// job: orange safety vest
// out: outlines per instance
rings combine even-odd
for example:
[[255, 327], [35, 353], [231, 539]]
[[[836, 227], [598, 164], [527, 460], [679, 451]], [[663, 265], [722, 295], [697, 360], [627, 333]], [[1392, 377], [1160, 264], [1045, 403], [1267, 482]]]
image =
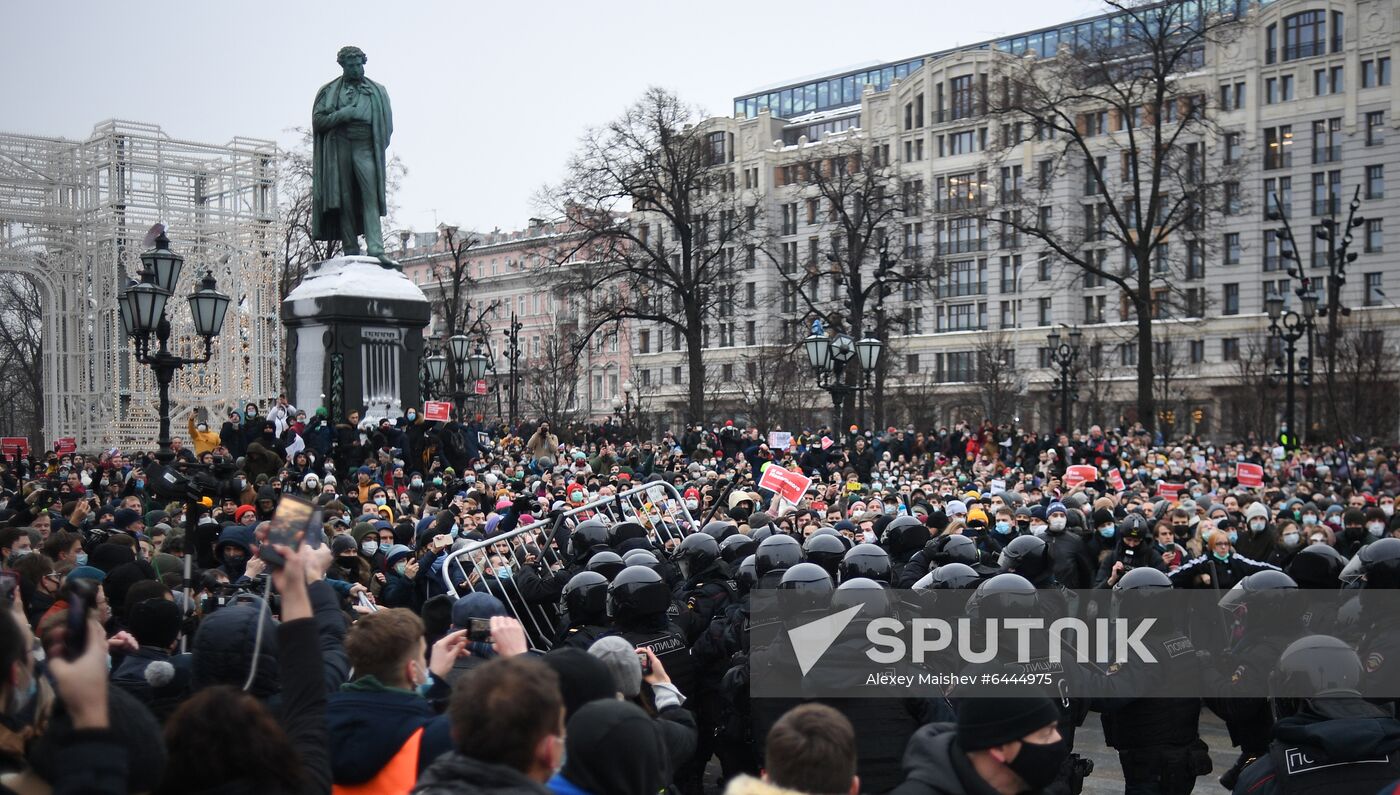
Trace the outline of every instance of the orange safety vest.
[[356, 785], [333, 785], [333, 795], [406, 795], [415, 785], [418, 775], [418, 766], [420, 746], [424, 729], [420, 727], [408, 739], [399, 750], [385, 765], [375, 777], [364, 783]]

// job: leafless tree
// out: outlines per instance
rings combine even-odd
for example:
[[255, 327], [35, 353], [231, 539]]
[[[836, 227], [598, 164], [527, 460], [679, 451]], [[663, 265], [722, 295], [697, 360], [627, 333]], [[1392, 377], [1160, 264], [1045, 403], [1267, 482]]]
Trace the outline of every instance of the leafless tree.
[[[905, 180], [890, 160], [887, 143], [878, 149], [862, 138], [834, 139], [813, 150], [813, 157], [781, 167], [781, 184], [798, 186], [785, 204], [777, 237], [766, 243], [763, 250], [781, 275], [781, 306], [786, 313], [798, 313], [856, 337], [871, 335], [888, 344], [895, 332], [910, 333], [910, 312], [898, 312], [892, 304], [907, 290], [911, 302], [932, 284], [933, 262], [921, 245], [913, 219], [923, 214], [926, 205], [921, 180]], [[885, 388], [891, 357], [882, 356], [873, 375], [872, 406], [874, 425], [883, 426]], [[861, 376], [858, 367], [851, 366], [843, 374], [848, 385], [855, 385]], [[790, 239], [804, 220], [808, 227], [805, 243]], [[907, 216], [912, 221], [906, 226], [899, 220]], [[855, 416], [847, 405], [844, 416]]]
[[933, 372], [923, 372], [906, 374], [901, 380], [901, 385], [895, 392], [892, 405], [888, 407], [891, 413], [896, 413], [905, 423], [921, 429], [932, 429], [938, 424], [939, 400], [939, 384]]
[[[486, 320], [499, 304], [499, 300], [485, 303], [471, 301], [476, 282], [470, 271], [471, 261], [466, 254], [481, 241], [476, 235], [451, 225], [441, 224], [438, 229], [438, 247], [445, 256], [434, 256], [431, 261], [430, 276], [435, 286], [430, 301], [432, 314], [442, 321], [445, 336], [449, 338], [458, 334], [488, 336], [485, 327]], [[457, 365], [452, 356], [447, 355], [448, 381], [455, 383]]]
[[581, 419], [578, 391], [580, 371], [572, 334], [556, 326], [551, 332], [543, 336], [539, 355], [527, 358], [524, 363], [527, 371], [524, 381], [524, 394], [525, 404], [530, 412], [551, 420], [556, 426], [563, 427], [572, 421]]
[[1158, 410], [1158, 429], [1165, 438], [1174, 438], [1179, 423], [1185, 424], [1184, 409], [1188, 395], [1186, 378], [1198, 368], [1190, 364], [1185, 340], [1175, 338], [1168, 332], [1158, 333], [1154, 346], [1154, 400]]
[[735, 387], [740, 408], [750, 424], [765, 431], [781, 426], [788, 428], [824, 425], [818, 418], [824, 416], [819, 398], [825, 396], [817, 391], [804, 363], [805, 355], [793, 346], [772, 345], [758, 347], [746, 352], [741, 361], [743, 372]]
[[[1108, 0], [1115, 18], [1101, 34], [1063, 43], [1054, 57], [1000, 59], [983, 102], [1000, 128], [987, 163], [1000, 174], [999, 211], [988, 216], [1006, 232], [1024, 235], [1060, 262], [1121, 291], [1125, 320], [1134, 319], [1137, 327], [1137, 414], [1150, 429], [1158, 419], [1154, 389], [1154, 320], [1171, 316], [1177, 304], [1188, 317], [1203, 314], [1204, 290], [1177, 286], [1196, 280], [1215, 236], [1204, 234], [1208, 218], [1231, 210], [1238, 201], [1239, 161], [1207, 156], [1204, 143], [1217, 133], [1210, 96], [1184, 76], [1200, 67], [1207, 42], [1237, 33], [1232, 17], [1202, 14], [1197, 4]], [[1029, 180], [1020, 174], [1021, 144], [1032, 141], [1043, 154]], [[1125, 267], [1118, 266], [1120, 248], [1125, 252]]]
[[1230, 422], [1223, 430], [1238, 438], [1252, 438], [1258, 440], [1271, 440], [1276, 438], [1278, 429], [1277, 419], [1281, 401], [1281, 390], [1277, 379], [1272, 377], [1275, 361], [1266, 335], [1256, 332], [1242, 339], [1240, 352], [1234, 363], [1235, 369], [1232, 387], [1224, 397], [1224, 410]]
[[43, 421], [42, 408], [44, 399], [42, 345], [42, 296], [36, 283], [22, 274], [0, 274], [0, 367], [8, 375], [0, 389], [0, 398], [5, 401], [6, 409], [0, 416], [0, 424], [5, 430], [3, 435], [28, 436], [36, 446], [42, 434]]
[[1015, 358], [1015, 352], [1011, 346], [1011, 337], [1004, 330], [980, 334], [974, 347], [976, 366], [975, 378], [980, 394], [984, 418], [999, 426], [1010, 421], [1021, 401], [1026, 389], [1027, 383]]
[[721, 298], [718, 286], [729, 284], [746, 226], [745, 214], [739, 211], [734, 174], [726, 165], [733, 160], [732, 145], [714, 145], [695, 124], [704, 114], [671, 92], [653, 86], [614, 121], [586, 133], [569, 162], [563, 182], [542, 192], [538, 202], [569, 222], [578, 235], [555, 256], [567, 289], [594, 298], [581, 338], [585, 341], [600, 329], [629, 319], [677, 329], [684, 339], [688, 372], [687, 414], [691, 423], [706, 417], [704, 330]]
[[1385, 333], [1368, 318], [1363, 317], [1344, 329], [1337, 340], [1336, 363], [1338, 386], [1338, 426], [1333, 429], [1333, 436], [1351, 444], [1357, 442], [1392, 443], [1396, 435], [1400, 372], [1395, 366], [1396, 347], [1385, 339]]

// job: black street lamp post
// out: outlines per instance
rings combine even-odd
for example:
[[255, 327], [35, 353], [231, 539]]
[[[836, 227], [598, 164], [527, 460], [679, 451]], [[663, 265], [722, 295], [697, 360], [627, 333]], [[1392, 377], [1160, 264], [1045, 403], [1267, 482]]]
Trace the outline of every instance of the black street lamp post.
[[446, 372], [447, 357], [439, 351], [434, 351], [424, 359], [424, 365], [426, 377], [423, 392], [426, 400], [432, 400]]
[[458, 420], [464, 422], [466, 397], [465, 386], [466, 369], [471, 353], [471, 339], [464, 334], [455, 334], [448, 339], [448, 350], [453, 363], [451, 388], [453, 393], [453, 401]]
[[[870, 387], [872, 375], [878, 364], [883, 344], [878, 338], [866, 334], [857, 342], [843, 332], [827, 336], [819, 319], [812, 323], [812, 334], [803, 341], [810, 365], [816, 375], [818, 388], [826, 391], [832, 396], [834, 429], [839, 439], [844, 440], [842, 413], [845, 401], [849, 395], [861, 393]], [[854, 357], [860, 369], [856, 383], [846, 383], [845, 368]]]
[[[1285, 206], [1277, 193], [1271, 194], [1274, 207], [1267, 214], [1267, 219], [1283, 223], [1276, 233], [1281, 240], [1279, 247], [1280, 259], [1291, 261], [1286, 273], [1301, 284], [1294, 292], [1306, 303], [1305, 293], [1311, 294], [1315, 315], [1306, 324], [1310, 360], [1317, 317], [1325, 318], [1327, 323], [1323, 349], [1326, 355], [1327, 403], [1336, 426], [1335, 406], [1331, 399], [1335, 393], [1336, 344], [1339, 333], [1340, 317], [1350, 315], [1351, 309], [1341, 304], [1341, 290], [1346, 281], [1346, 266], [1358, 260], [1359, 254], [1350, 250], [1354, 230], [1365, 226], [1367, 219], [1357, 214], [1361, 204], [1359, 185], [1348, 204], [1345, 222], [1338, 218], [1340, 199], [1329, 197], [1320, 209], [1314, 200], [1314, 215], [1323, 215], [1314, 234], [1317, 239], [1325, 241], [1326, 299], [1322, 306], [1318, 306], [1320, 299], [1312, 288], [1313, 279], [1306, 275], [1306, 267], [1288, 217], [1290, 208]], [[1290, 424], [1288, 432], [1306, 443], [1313, 423], [1313, 402], [1310, 394], [1306, 403], [1307, 416], [1302, 435]]]
[[1070, 433], [1070, 406], [1073, 390], [1072, 374], [1074, 365], [1079, 354], [1082, 340], [1082, 330], [1076, 326], [1068, 329], [1067, 341], [1062, 341], [1062, 335], [1058, 329], [1052, 330], [1047, 337], [1051, 364], [1057, 368], [1056, 385], [1060, 395], [1060, 428], [1062, 433]]
[[[1270, 336], [1281, 341], [1285, 344], [1286, 368], [1284, 375], [1286, 386], [1286, 399], [1285, 430], [1280, 439], [1289, 449], [1296, 448], [1298, 441], [1295, 419], [1297, 368], [1295, 361], [1297, 342], [1312, 332], [1317, 312], [1318, 296], [1307, 286], [1298, 292], [1301, 300], [1301, 313], [1290, 310], [1285, 311], [1283, 296], [1273, 292], [1265, 300], [1266, 311], [1270, 321]], [[1311, 367], [1310, 362], [1304, 365], [1303, 377], [1305, 384], [1310, 383]], [[1273, 376], [1276, 380], [1279, 374], [1276, 370]]]
[[[163, 229], [155, 241], [155, 248], [140, 255], [143, 265], [140, 282], [127, 288], [118, 299], [119, 313], [125, 333], [133, 339], [137, 361], [152, 367], [158, 384], [159, 416], [158, 459], [163, 465], [171, 463], [175, 457], [171, 444], [169, 388], [176, 372], [188, 365], [208, 363], [212, 354], [212, 339], [220, 333], [230, 301], [229, 296], [219, 292], [212, 273], [206, 272], [197, 290], [188, 297], [194, 329], [204, 342], [203, 355], [193, 358], [186, 358], [171, 353], [168, 344], [172, 329], [165, 311], [183, 265], [183, 257], [171, 251]], [[156, 342], [155, 350], [150, 349], [152, 334]]]
[[508, 427], [515, 429], [517, 420], [519, 408], [519, 385], [521, 381], [521, 376], [519, 372], [519, 361], [522, 354], [519, 344], [519, 333], [523, 326], [518, 320], [516, 313], [512, 312], [509, 326], [504, 332], [506, 343], [505, 355], [509, 363], [508, 406], [509, 410]]

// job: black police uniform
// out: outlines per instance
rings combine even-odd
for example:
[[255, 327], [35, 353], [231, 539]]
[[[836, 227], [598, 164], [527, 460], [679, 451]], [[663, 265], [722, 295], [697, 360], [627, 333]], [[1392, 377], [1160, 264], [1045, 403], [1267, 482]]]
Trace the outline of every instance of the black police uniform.
[[1278, 721], [1267, 754], [1260, 757], [1241, 773], [1233, 792], [1254, 795], [1341, 795], [1345, 793], [1375, 793], [1400, 777], [1400, 721], [1382, 708], [1358, 698], [1322, 698], [1308, 701], [1298, 713]]

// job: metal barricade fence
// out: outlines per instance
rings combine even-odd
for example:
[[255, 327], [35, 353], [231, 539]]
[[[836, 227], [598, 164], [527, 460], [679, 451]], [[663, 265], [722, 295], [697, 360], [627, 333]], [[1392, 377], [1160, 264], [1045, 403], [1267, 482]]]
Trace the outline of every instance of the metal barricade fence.
[[[552, 525], [533, 522], [483, 540], [472, 541], [444, 556], [439, 576], [455, 599], [473, 591], [493, 594], [524, 627], [534, 649], [546, 650], [552, 647], [560, 618], [558, 599], [549, 577], [569, 564], [568, 550], [559, 548], [557, 538], [568, 536], [581, 521], [596, 518], [610, 526], [633, 521], [643, 528], [652, 547], [668, 551], [698, 528], [675, 486], [656, 480], [569, 510], [557, 516]], [[507, 564], [511, 574], [503, 574]]]

